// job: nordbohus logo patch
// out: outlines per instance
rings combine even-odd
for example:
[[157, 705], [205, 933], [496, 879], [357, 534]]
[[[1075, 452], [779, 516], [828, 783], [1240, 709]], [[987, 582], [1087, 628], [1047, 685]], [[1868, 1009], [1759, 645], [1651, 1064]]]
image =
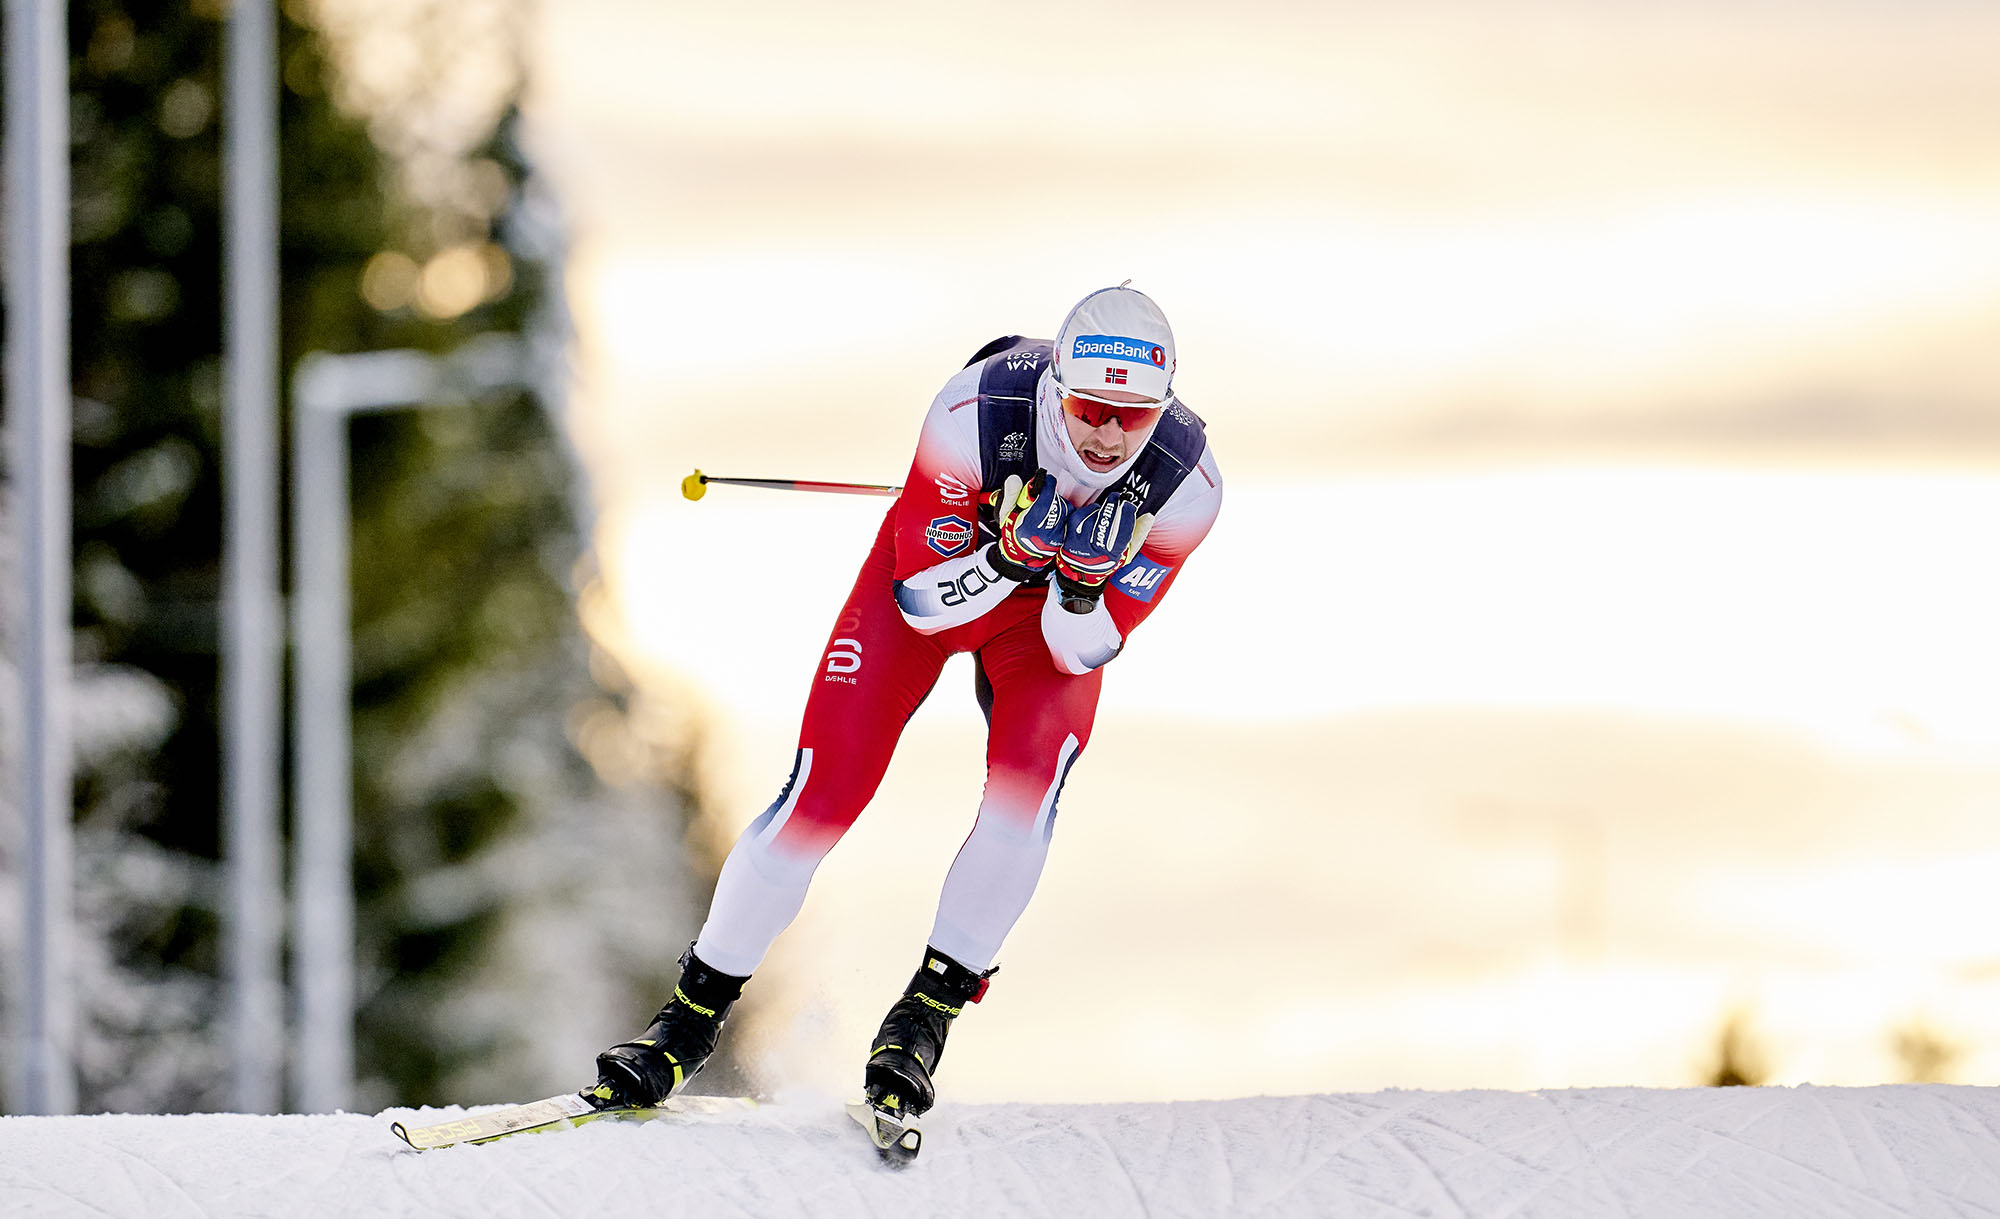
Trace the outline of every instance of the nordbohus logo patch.
[[1074, 340], [1070, 358], [1088, 357], [1144, 361], [1162, 369], [1166, 366], [1166, 354], [1163, 346], [1126, 337], [1099, 335], [1083, 335]]
[[943, 557], [953, 557], [967, 548], [973, 540], [974, 532], [970, 522], [958, 516], [941, 516], [932, 520], [926, 528], [926, 539], [931, 548]]
[[1168, 575], [1173, 569], [1170, 565], [1163, 565], [1148, 559], [1142, 552], [1112, 576], [1111, 587], [1139, 601], [1150, 603]]

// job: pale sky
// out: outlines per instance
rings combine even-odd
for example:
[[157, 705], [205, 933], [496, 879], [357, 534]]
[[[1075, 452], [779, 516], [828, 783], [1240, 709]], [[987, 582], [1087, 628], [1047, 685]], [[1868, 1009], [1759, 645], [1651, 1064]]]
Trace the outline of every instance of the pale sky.
[[[727, 7], [572, 0], [544, 7], [534, 45], [533, 139], [575, 225], [568, 285], [577, 322], [576, 428], [598, 495], [605, 599], [591, 626], [645, 680], [693, 692], [714, 717], [714, 779], [732, 825], [754, 816], [782, 780], [816, 653], [884, 505], [716, 489], [699, 505], [677, 497], [686, 472], [900, 481], [928, 398], [974, 347], [1001, 332], [1049, 333], [1076, 296], [1131, 276], [1175, 321], [1184, 397], [1207, 418], [1230, 490], [1217, 531], [1108, 677], [1098, 736], [1072, 782], [1044, 890], [1003, 957], [1015, 998], [954, 1047], [953, 1085], [972, 1098], [1161, 1096], [1354, 1087], [1689, 1083], [1729, 1011], [1745, 1010], [1784, 1080], [1894, 1079], [1891, 1031], [1920, 1025], [1960, 1044], [1959, 1079], [2000, 1080], [1993, 863], [2000, 862], [2000, 577], [1987, 557], [2000, 505], [2000, 301], [2000, 10], [1981, 3], [1209, 5]], [[921, 945], [937, 885], [979, 797], [978, 723], [958, 664], [914, 723], [877, 804], [827, 863], [805, 914], [773, 958], [789, 990], [768, 1036], [789, 1077], [832, 1088]], [[1113, 981], [1146, 1021], [1131, 1037], [1056, 1049], [1065, 994]], [[1061, 1085], [1021, 1078], [1019, 1055], [1060, 1060]]]
[[[623, 455], [661, 426], [711, 455], [764, 452], [738, 418], [800, 424], [811, 410], [837, 410], [857, 437], [825, 454], [849, 463], [902, 439], [908, 402], [928, 396], [935, 370], [899, 354], [974, 347], [996, 328], [1047, 329], [1087, 287], [1131, 276], [1201, 341], [1181, 364], [1189, 401], [1242, 396], [1318, 441], [1312, 451], [1468, 419], [1583, 423], [1633, 415], [1695, 431], [1769, 423], [1774, 410], [1838, 391], [1921, 393], [1898, 408], [1930, 411], [2000, 391], [1983, 339], [2000, 318], [2000, 88], [1986, 50], [2000, 44], [2000, 12], [1976, 4], [1251, 6], [1012, 7], [1005, 37], [982, 15], [904, 6], [757, 6], [762, 21], [722, 8], [604, 3], [566, 4], [546, 19], [539, 112], [563, 134], [545, 141], [579, 227], [572, 288]], [[1237, 443], [1233, 468], [1317, 469], [1296, 447]], [[665, 399], [729, 393], [731, 412], [673, 412]]]

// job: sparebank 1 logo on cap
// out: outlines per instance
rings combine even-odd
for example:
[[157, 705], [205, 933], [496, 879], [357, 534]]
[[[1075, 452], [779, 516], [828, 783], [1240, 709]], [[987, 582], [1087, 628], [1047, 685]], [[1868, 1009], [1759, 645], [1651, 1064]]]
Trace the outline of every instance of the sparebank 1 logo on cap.
[[953, 557], [967, 548], [973, 540], [974, 532], [970, 523], [963, 518], [956, 516], [941, 516], [932, 520], [926, 528], [926, 539], [931, 548], [943, 557]]
[[1111, 587], [1139, 601], [1150, 603], [1173, 567], [1150, 560], [1142, 553], [1114, 574], [1110, 582]]
[[1082, 335], [1073, 340], [1070, 358], [1095, 358], [1141, 360], [1160, 368], [1166, 368], [1166, 353], [1162, 345], [1127, 337], [1099, 335]]

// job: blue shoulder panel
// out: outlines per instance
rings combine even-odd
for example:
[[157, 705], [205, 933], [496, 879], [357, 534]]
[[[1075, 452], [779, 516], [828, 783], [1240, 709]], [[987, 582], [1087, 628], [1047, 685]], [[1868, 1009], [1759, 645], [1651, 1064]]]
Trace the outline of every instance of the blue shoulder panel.
[[1034, 399], [1037, 380], [1052, 358], [1053, 342], [1008, 334], [989, 343], [976, 352], [971, 363], [981, 363], [978, 406], [981, 455], [981, 496], [978, 506], [978, 534], [974, 546], [983, 548], [998, 537], [995, 515], [982, 494], [1000, 488], [1011, 474], [1027, 480], [1039, 466], [1034, 421]]
[[1051, 359], [1053, 343], [1010, 336], [1012, 342], [987, 356], [980, 374], [979, 396], [982, 479], [985, 489], [997, 488], [1012, 473], [1027, 479], [1037, 467], [1034, 416], [1035, 388], [1041, 374]]
[[1206, 446], [1204, 425], [1201, 419], [1176, 399], [1169, 403], [1146, 447], [1117, 488], [1138, 500], [1141, 513], [1156, 513], [1196, 467]]

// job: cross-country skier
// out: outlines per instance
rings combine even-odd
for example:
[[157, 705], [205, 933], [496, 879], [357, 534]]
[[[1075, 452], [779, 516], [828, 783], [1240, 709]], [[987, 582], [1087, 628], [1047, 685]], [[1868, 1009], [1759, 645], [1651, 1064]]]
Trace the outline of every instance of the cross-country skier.
[[948, 872], [922, 964], [883, 1022], [865, 1069], [865, 1089], [875, 1108], [905, 1124], [935, 1102], [933, 1079], [952, 1018], [983, 995], [1003, 941], [1026, 907], [1043, 868], [1064, 780], [1089, 740], [1104, 667], [1163, 598], [1219, 513], [1223, 482], [1200, 420], [1174, 398], [1175, 342], [1165, 316], [1148, 296], [1124, 286], [1095, 291], [1071, 309], [1054, 343], [1008, 335], [985, 346], [933, 399], [901, 497], [890, 510], [831, 634], [807, 704], [793, 770], [775, 802], [743, 831], [723, 866], [705, 925], [685, 955], [676, 992], [642, 1035], [597, 1057], [599, 1104], [652, 1106], [683, 1087], [713, 1053], [722, 1021], [775, 940], [799, 913], [816, 867], [873, 796], [902, 730], [954, 652], [974, 652], [977, 697], [989, 723], [986, 785], [973, 829]]

